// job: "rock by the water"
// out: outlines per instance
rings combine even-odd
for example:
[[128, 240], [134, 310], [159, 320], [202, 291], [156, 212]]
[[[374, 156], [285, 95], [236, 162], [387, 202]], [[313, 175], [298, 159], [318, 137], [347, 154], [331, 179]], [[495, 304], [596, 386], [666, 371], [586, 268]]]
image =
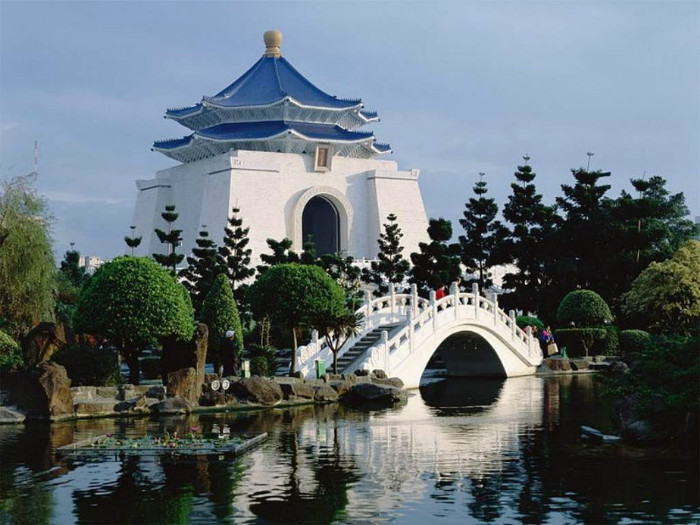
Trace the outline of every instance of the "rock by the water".
[[355, 371], [354, 374], [359, 377], [368, 376], [370, 375], [370, 370], [363, 369], [359, 369]]
[[553, 371], [571, 371], [571, 366], [569, 358], [546, 358], [545, 362], [549, 369]]
[[621, 375], [629, 372], [629, 366], [625, 362], [621, 361], [613, 361], [608, 368], [608, 372], [614, 374], [619, 374]]
[[657, 398], [650, 409], [643, 414], [640, 411], [640, 396], [633, 394], [617, 400], [613, 404], [613, 421], [621, 431], [622, 438], [626, 441], [637, 444], [652, 444], [661, 442], [672, 437], [677, 429], [666, 420], [667, 408], [661, 398]]
[[8, 376], [8, 385], [12, 402], [26, 414], [28, 418], [59, 418], [73, 414], [73, 401], [69, 378], [64, 367], [54, 362], [43, 362], [34, 368], [24, 372], [15, 372]]
[[231, 391], [239, 400], [257, 404], [272, 405], [279, 403], [284, 398], [280, 384], [275, 381], [262, 377], [252, 377], [250, 378], [243, 378], [231, 384]]
[[25, 357], [25, 365], [32, 367], [49, 360], [54, 353], [64, 347], [69, 341], [69, 339], [65, 325], [48, 322], [41, 322], [36, 326], [26, 335], [22, 341], [22, 350]]
[[[205, 374], [204, 370], [208, 343], [208, 327], [202, 323], [197, 323], [194, 335], [191, 341], [182, 342], [173, 337], [166, 338], [163, 342], [163, 356], [161, 362], [161, 371], [164, 384], [168, 385], [168, 374], [184, 369], [194, 368], [194, 376], [187, 380], [188, 385], [183, 385], [182, 390], [172, 395], [182, 395], [196, 405], [202, 385], [205, 381]], [[168, 396], [172, 391], [168, 389]]]
[[339, 400], [344, 404], [357, 407], [368, 406], [372, 407], [383, 406], [391, 406], [397, 403], [407, 401], [407, 396], [406, 392], [393, 386], [370, 383], [359, 383], [352, 386]]
[[385, 371], [380, 369], [376, 369], [372, 371], [371, 375], [379, 379], [385, 379], [388, 377]]
[[296, 380], [295, 382], [282, 382], [280, 384], [285, 400], [293, 400], [306, 399], [310, 400], [314, 399], [315, 395], [314, 387], [308, 383]]
[[163, 415], [172, 415], [189, 413], [192, 407], [188, 401], [181, 397], [171, 397], [151, 406], [151, 410], [156, 413]]
[[575, 371], [588, 370], [589, 368], [589, 362], [585, 359], [571, 359], [569, 360], [571, 368], [571, 369]]
[[339, 397], [337, 392], [329, 385], [325, 385], [314, 387], [314, 400], [318, 403], [331, 403], [337, 401]]
[[198, 384], [198, 378], [195, 368], [190, 367], [188, 368], [183, 368], [167, 373], [165, 385], [168, 397], [181, 397], [186, 399], [192, 404], [198, 404], [202, 384]]
[[0, 406], [0, 424], [7, 424], [22, 423], [26, 419], [26, 415], [13, 406]]
[[343, 380], [337, 380], [335, 381], [331, 381], [327, 384], [336, 391], [340, 395], [347, 391], [355, 383], [351, 383]]
[[403, 381], [397, 377], [390, 378], [373, 378], [372, 383], [392, 386], [397, 388], [402, 389], [404, 385]]

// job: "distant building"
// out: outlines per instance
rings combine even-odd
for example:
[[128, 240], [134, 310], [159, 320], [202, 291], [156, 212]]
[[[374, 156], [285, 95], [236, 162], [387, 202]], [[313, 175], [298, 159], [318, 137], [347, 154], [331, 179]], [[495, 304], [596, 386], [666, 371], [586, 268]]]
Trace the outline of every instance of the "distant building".
[[88, 256], [80, 256], [79, 261], [79, 266], [85, 268], [86, 273], [92, 275], [105, 261], [100, 258], [101, 257], [86, 255]]
[[249, 233], [254, 265], [267, 250], [266, 239], [292, 239], [294, 250], [301, 251], [304, 241], [311, 238], [318, 254], [343, 252], [357, 259], [375, 259], [378, 251], [377, 239], [388, 214], [395, 213], [404, 235], [402, 241], [406, 254], [418, 251], [418, 243], [427, 240], [427, 218], [418, 183], [419, 170], [399, 171], [396, 162], [376, 158], [391, 151], [389, 145], [376, 142], [373, 132], [357, 130], [365, 124], [378, 121], [377, 113], [365, 111], [362, 101], [341, 99], [323, 92], [296, 70], [281, 54], [281, 32], [269, 31], [264, 34], [266, 49], [263, 56], [237, 80], [217, 94], [190, 107], [167, 110], [165, 116], [192, 130], [185, 138], [154, 142], [153, 149], [182, 164], [159, 171], [154, 179], [137, 181], [138, 194], [132, 223], [144, 238], [136, 252], [140, 255], [162, 252], [166, 249], [154, 233], [154, 228], [168, 229], [161, 217], [165, 205], [175, 205], [179, 217], [173, 227], [183, 230], [182, 253], [191, 252], [199, 232], [205, 224], [211, 238], [220, 244], [231, 208], [237, 207]]

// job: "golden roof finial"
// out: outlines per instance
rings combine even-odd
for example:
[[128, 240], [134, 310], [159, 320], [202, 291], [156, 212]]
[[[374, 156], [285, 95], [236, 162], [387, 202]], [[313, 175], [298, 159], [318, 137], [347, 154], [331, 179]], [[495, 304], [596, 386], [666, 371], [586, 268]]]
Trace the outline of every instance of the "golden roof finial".
[[281, 57], [282, 55], [280, 47], [282, 42], [282, 33], [278, 30], [270, 30], [265, 32], [263, 38], [266, 48], [264, 56], [271, 57]]

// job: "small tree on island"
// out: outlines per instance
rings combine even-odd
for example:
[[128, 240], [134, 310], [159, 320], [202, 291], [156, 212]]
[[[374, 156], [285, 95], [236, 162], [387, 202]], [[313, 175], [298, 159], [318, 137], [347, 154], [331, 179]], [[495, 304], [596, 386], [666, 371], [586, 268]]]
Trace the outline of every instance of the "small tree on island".
[[410, 255], [413, 266], [409, 281], [416, 284], [423, 295], [427, 296], [430, 290], [434, 290], [443, 285], [447, 286], [458, 278], [461, 274], [458, 244], [447, 244], [452, 236], [452, 227], [450, 221], [443, 219], [430, 219], [428, 230], [431, 243], [419, 243], [419, 253], [414, 253]]
[[372, 262], [370, 268], [365, 268], [362, 273], [362, 280], [366, 283], [375, 285], [374, 296], [380, 297], [388, 293], [390, 284], [399, 284], [403, 283], [410, 269], [410, 263], [404, 258], [402, 253], [404, 249], [401, 245], [401, 239], [404, 235], [397, 221], [397, 216], [390, 213], [387, 217], [388, 222], [384, 224], [384, 231], [377, 240], [379, 247], [378, 260]]
[[148, 258], [122, 256], [102, 265], [88, 282], [79, 299], [74, 321], [76, 332], [93, 334], [108, 338], [119, 350], [129, 367], [129, 381], [136, 385], [139, 381], [139, 354], [146, 346], [156, 343], [165, 336], [173, 335], [182, 340], [190, 340], [194, 331], [194, 316], [188, 293], [167, 271]]
[[199, 233], [199, 238], [195, 240], [196, 247], [192, 249], [192, 255], [187, 257], [188, 266], [179, 272], [179, 277], [184, 279], [183, 284], [189, 292], [196, 313], [199, 314], [204, 300], [212, 286], [215, 278], [221, 271], [217, 259], [217, 250], [216, 243], [210, 239], [205, 227]]
[[168, 245], [167, 254], [153, 254], [154, 260], [167, 268], [171, 269], [172, 275], [176, 275], [177, 266], [184, 258], [184, 254], [176, 254], [176, 248], [182, 240], [182, 230], [177, 229], [173, 229], [173, 225], [179, 216], [176, 212], [176, 205], [166, 205], [165, 210], [161, 215], [168, 225], [168, 231], [166, 232], [157, 228], [154, 230], [162, 244]]
[[215, 279], [202, 305], [200, 316], [200, 320], [207, 325], [209, 332], [207, 360], [214, 363], [216, 373], [220, 364], [224, 364], [224, 375], [231, 375], [235, 356], [222, 354], [222, 345], [226, 331], [233, 330], [235, 334], [234, 348], [238, 358], [243, 354], [243, 335], [240, 317], [229, 280], [225, 274], [219, 274]]
[[325, 340], [333, 355], [333, 373], [338, 374], [337, 358], [340, 348], [352, 337], [358, 334], [361, 328], [362, 314], [357, 314], [349, 310], [346, 305], [335, 304], [325, 310], [316, 314], [311, 321], [312, 326], [317, 329], [319, 333]]
[[271, 322], [281, 324], [291, 331], [293, 348], [292, 355], [291, 373], [296, 372], [296, 351], [301, 327], [310, 325], [312, 320], [319, 317], [323, 312], [339, 314], [345, 311], [345, 293], [321, 267], [294, 263], [275, 265], [265, 271], [250, 288], [251, 305], [256, 318], [270, 317]]

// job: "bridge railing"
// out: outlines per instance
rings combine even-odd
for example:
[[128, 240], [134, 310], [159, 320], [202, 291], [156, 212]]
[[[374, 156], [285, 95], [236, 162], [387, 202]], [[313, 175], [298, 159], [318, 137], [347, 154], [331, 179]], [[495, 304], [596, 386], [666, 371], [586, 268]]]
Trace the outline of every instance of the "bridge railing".
[[[529, 327], [524, 331], [516, 326], [514, 310], [507, 313], [498, 306], [497, 295], [493, 294], [488, 298], [481, 296], [477, 285], [473, 285], [471, 293], [460, 292], [454, 282], [450, 294], [438, 300], [432, 291], [428, 300], [418, 296], [416, 286], [412, 285], [410, 294], [396, 294], [391, 286], [389, 295], [373, 299], [370, 293], [366, 292], [364, 305], [355, 312], [363, 315], [362, 329], [358, 335], [347, 341], [339, 351], [339, 358], [363, 337], [376, 328], [387, 324], [402, 323], [406, 325], [390, 337], [383, 331], [380, 341], [358, 358], [365, 368], [381, 368], [389, 372], [412, 354], [424, 341], [449, 322], [459, 319], [468, 319], [488, 328], [514, 349], [517, 356], [528, 366], [538, 365], [543, 357], [538, 343], [531, 333]], [[311, 341], [297, 350], [298, 368], [306, 377], [313, 373], [314, 361], [318, 359], [331, 363], [333, 356], [325, 341], [319, 339], [317, 333], [313, 332]]]

